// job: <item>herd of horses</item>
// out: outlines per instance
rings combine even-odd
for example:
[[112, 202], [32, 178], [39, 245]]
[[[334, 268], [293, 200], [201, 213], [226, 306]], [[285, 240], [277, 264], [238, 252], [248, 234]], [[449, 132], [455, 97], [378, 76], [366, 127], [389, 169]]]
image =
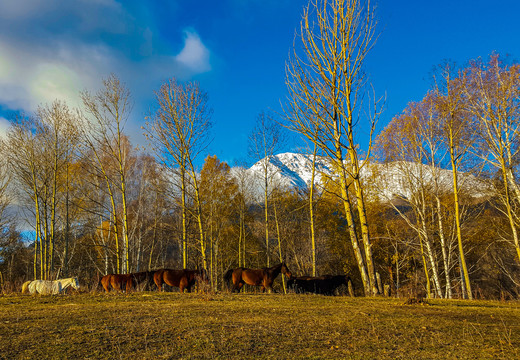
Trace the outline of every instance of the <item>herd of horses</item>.
[[[242, 267], [228, 270], [224, 275], [225, 282], [229, 284], [232, 291], [237, 293], [246, 284], [252, 286], [260, 287], [262, 292], [272, 291], [273, 282], [281, 272], [288, 278], [287, 287], [297, 293], [313, 293], [327, 295], [333, 295], [338, 288], [343, 285], [348, 286], [352, 284], [350, 277], [343, 275], [326, 275], [317, 277], [305, 276], [295, 277], [291, 272], [284, 262], [268, 268], [254, 269]], [[205, 270], [186, 270], [161, 269], [154, 271], [149, 271], [127, 274], [108, 274], [99, 279], [98, 286], [103, 288], [107, 292], [114, 290], [118, 292], [128, 292], [141, 286], [145, 290], [152, 290], [156, 286], [158, 291], [163, 291], [163, 284], [179, 288], [180, 292], [191, 292], [193, 286], [198, 282], [209, 282]], [[44, 295], [53, 294], [59, 294], [69, 286], [75, 289], [79, 289], [79, 284], [77, 278], [71, 278], [52, 281], [40, 280], [28, 281], [22, 285], [22, 293], [28, 292], [32, 294], [39, 293]]]
[[152, 290], [154, 283], [157, 287], [158, 291], [162, 291], [163, 284], [179, 288], [181, 292], [191, 292], [192, 288], [198, 280], [207, 281], [207, 276], [205, 270], [185, 270], [160, 269], [155, 271], [149, 271], [127, 274], [109, 274], [104, 276], [99, 280], [98, 287], [102, 287], [108, 293], [112, 289], [116, 291], [124, 291], [128, 292], [135, 289], [139, 286], [143, 286], [145, 290]]

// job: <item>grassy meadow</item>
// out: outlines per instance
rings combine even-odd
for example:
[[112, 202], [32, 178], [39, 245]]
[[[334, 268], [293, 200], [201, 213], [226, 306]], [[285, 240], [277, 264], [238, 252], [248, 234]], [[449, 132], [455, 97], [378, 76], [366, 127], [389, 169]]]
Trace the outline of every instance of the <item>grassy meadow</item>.
[[520, 358], [520, 302], [428, 300], [427, 304], [406, 305], [404, 299], [332, 297], [318, 295], [276, 294], [194, 294], [137, 292], [128, 294], [85, 293], [56, 296], [35, 296], [15, 294], [0, 296], [0, 359], [288, 359], [396, 359], [450, 359], [509, 359]]

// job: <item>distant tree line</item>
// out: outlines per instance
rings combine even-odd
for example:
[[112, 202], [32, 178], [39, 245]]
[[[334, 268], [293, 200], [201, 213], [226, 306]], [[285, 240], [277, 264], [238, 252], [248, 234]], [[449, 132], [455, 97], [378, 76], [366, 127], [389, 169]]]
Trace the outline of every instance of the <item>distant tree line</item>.
[[[205, 268], [213, 290], [224, 289], [223, 274], [233, 267], [264, 267], [284, 261], [295, 275], [347, 274], [353, 279], [358, 295], [418, 295], [441, 298], [518, 298], [520, 287], [520, 247], [518, 237], [520, 218], [520, 187], [518, 179], [520, 132], [520, 66], [492, 54], [488, 61], [476, 60], [461, 68], [446, 63], [436, 70], [432, 87], [421, 102], [411, 103], [378, 134], [374, 134], [383, 103], [375, 97], [362, 66], [377, 37], [377, 22], [371, 2], [353, 0], [311, 1], [304, 12], [294, 51], [285, 66], [289, 96], [280, 115], [260, 113], [250, 138], [249, 155], [262, 169], [262, 179], [253, 178], [243, 166], [232, 167], [207, 153], [212, 114], [207, 95], [196, 82], [166, 81], [155, 93], [155, 107], [147, 117], [143, 131], [149, 141], [150, 154], [132, 145], [124, 128], [133, 110], [130, 90], [114, 75], [104, 79], [97, 93], [81, 92], [82, 106], [74, 110], [61, 100], [41, 105], [34, 114], [19, 114], [12, 118], [6, 137], [0, 140], [0, 284], [5, 291], [14, 289], [26, 280], [76, 276], [91, 284], [107, 273], [128, 273], [161, 268]], [[268, 163], [283, 147], [285, 127], [301, 135], [307, 145], [313, 175], [306, 189], [280, 186]], [[383, 196], [383, 167], [371, 167], [371, 162], [385, 163], [400, 172], [402, 193]], [[363, 153], [357, 141], [361, 130], [370, 133], [369, 147]], [[329, 177], [314, 165], [317, 159], [325, 159], [334, 172]], [[16, 220], [10, 210], [14, 207], [22, 209]], [[451, 173], [448, 184], [445, 180], [446, 169]], [[196, 166], [204, 155], [203, 167]]]

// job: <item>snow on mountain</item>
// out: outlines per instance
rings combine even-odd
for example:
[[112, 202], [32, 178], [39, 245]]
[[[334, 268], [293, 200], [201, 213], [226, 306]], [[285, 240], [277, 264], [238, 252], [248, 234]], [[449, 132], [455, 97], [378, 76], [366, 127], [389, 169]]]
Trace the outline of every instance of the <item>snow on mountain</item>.
[[[361, 170], [362, 181], [370, 181], [367, 187], [369, 195], [376, 196], [383, 200], [389, 200], [396, 197], [403, 197], [408, 198], [421, 186], [425, 186], [442, 191], [450, 191], [453, 186], [452, 171], [417, 163], [399, 161], [385, 164], [379, 163], [370, 163]], [[296, 187], [304, 189], [308, 188], [312, 175], [312, 155], [286, 152], [271, 157], [267, 165], [268, 176], [271, 180], [270, 187]], [[471, 189], [473, 197], [482, 197], [489, 193], [481, 180], [470, 174], [461, 174], [459, 181], [462, 189]], [[264, 160], [260, 160], [248, 169], [246, 171], [254, 183], [254, 187], [260, 195], [264, 190]], [[315, 184], [319, 187], [322, 176], [332, 176], [332, 168], [328, 160], [323, 157], [317, 157], [316, 164]]]
[[[286, 186], [299, 187], [304, 189], [309, 186], [312, 176], [312, 155], [292, 153], [284, 153], [273, 156], [267, 164], [268, 177], [272, 179], [273, 184], [277, 186]], [[264, 177], [264, 160], [260, 160], [247, 170], [257, 180], [263, 181]], [[321, 179], [320, 173], [332, 173], [325, 158], [318, 158], [316, 162], [317, 178], [314, 183], [318, 183]]]

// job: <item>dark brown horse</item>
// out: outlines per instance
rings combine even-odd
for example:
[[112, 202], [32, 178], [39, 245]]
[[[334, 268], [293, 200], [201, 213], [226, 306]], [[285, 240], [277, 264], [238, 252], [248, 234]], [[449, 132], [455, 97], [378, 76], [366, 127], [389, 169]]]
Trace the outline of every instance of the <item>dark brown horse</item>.
[[224, 275], [224, 279], [228, 284], [232, 279], [232, 291], [238, 292], [244, 284], [255, 286], [261, 286], [262, 291], [268, 290], [272, 290], [272, 285], [275, 279], [281, 272], [290, 278], [292, 275], [285, 263], [281, 263], [270, 268], [254, 269], [244, 268], [242, 267], [228, 270]]
[[295, 292], [300, 293], [313, 293], [327, 295], [334, 295], [335, 290], [342, 285], [348, 286], [348, 283], [352, 281], [349, 276], [341, 275], [325, 275], [317, 277], [305, 276], [290, 278], [287, 284], [289, 288], [293, 288]]
[[207, 278], [205, 270], [181, 270], [163, 269], [159, 269], [154, 274], [154, 281], [158, 288], [158, 291], [162, 291], [162, 284], [164, 283], [170, 286], [179, 287], [181, 294], [185, 289], [190, 293], [192, 287], [196, 281], [201, 280], [207, 281]]

